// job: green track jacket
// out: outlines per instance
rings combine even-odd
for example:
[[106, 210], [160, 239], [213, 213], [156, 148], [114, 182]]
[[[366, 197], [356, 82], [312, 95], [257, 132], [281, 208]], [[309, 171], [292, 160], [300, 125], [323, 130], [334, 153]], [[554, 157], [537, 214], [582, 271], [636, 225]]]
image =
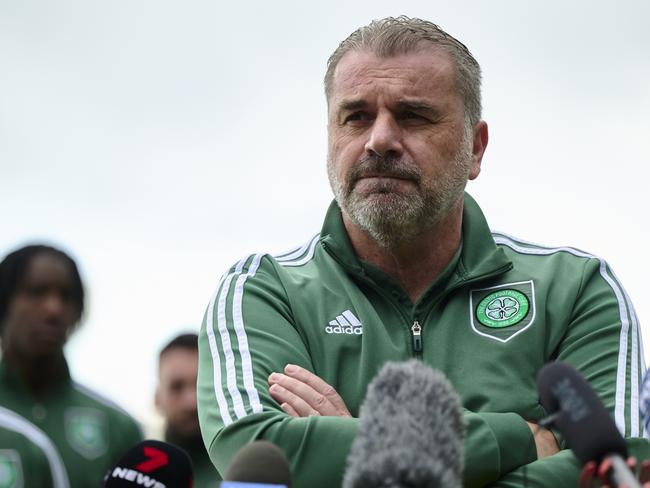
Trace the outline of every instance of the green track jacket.
[[34, 425], [13, 411], [0, 407], [0, 488], [22, 488], [26, 487], [51, 488], [70, 488], [66, 470], [56, 448], [45, 434]]
[[142, 439], [140, 428], [130, 416], [114, 404], [88, 389], [76, 383], [66, 374], [62, 380], [50, 386], [45, 397], [37, 403], [28, 389], [16, 374], [0, 361], [0, 405], [17, 413], [36, 426], [48, 436], [64, 463], [71, 488], [94, 488], [102, 486], [104, 476], [109, 468], [130, 448]]
[[[358, 260], [348, 239], [337, 203], [330, 205], [321, 233], [295, 251], [279, 256], [256, 254], [242, 259], [223, 276], [205, 314], [199, 341], [200, 366], [198, 383], [199, 413], [204, 440], [215, 466], [223, 473], [232, 455], [245, 444], [261, 437], [282, 446], [290, 459], [295, 488], [332, 488], [340, 485], [348, 451], [357, 429], [357, 419], [330, 417], [293, 418], [285, 414], [268, 393], [267, 377], [292, 362], [316, 373], [339, 392], [353, 416], [357, 416], [368, 384], [386, 361], [400, 361], [415, 357], [444, 372], [462, 398], [467, 426], [464, 485], [482, 486], [499, 481], [496, 486], [522, 486], [521, 467], [525, 466], [529, 486], [576, 487], [579, 468], [568, 450], [537, 462], [533, 437], [523, 419], [538, 420], [545, 416], [535, 385], [536, 372], [549, 360], [559, 359], [575, 366], [599, 393], [625, 437], [643, 437], [638, 408], [639, 385], [644, 368], [638, 322], [630, 300], [605, 261], [573, 248], [545, 248], [490, 231], [478, 205], [466, 194], [463, 220], [461, 248], [447, 268], [414, 305], [396, 281], [371, 265]], [[650, 457], [645, 439], [631, 440], [635, 454]]]

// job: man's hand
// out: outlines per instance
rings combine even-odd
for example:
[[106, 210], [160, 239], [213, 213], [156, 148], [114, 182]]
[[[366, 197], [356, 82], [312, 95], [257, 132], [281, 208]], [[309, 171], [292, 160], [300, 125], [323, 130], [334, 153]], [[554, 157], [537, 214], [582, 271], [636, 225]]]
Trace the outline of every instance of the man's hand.
[[269, 391], [271, 395], [281, 406], [283, 410], [293, 417], [322, 416], [331, 416], [352, 417], [342, 399], [333, 387], [314, 374], [299, 366], [290, 364], [285, 367], [284, 373], [273, 373], [269, 376], [268, 381], [270, 386]]
[[[592, 488], [599, 486], [602, 488], [612, 488], [609, 482], [609, 478], [612, 467], [611, 460], [605, 459], [599, 466], [594, 461], [586, 463], [580, 475], [579, 484], [579, 488]], [[650, 460], [645, 460], [641, 463], [638, 477], [639, 481], [643, 488], [650, 488]], [[627, 464], [633, 474], [636, 472], [637, 463], [634, 457], [627, 458]], [[599, 479], [600, 483], [595, 482]]]
[[540, 427], [536, 424], [531, 422], [526, 422], [533, 433], [537, 452], [538, 459], [550, 456], [557, 453], [560, 450], [555, 437], [550, 430]]

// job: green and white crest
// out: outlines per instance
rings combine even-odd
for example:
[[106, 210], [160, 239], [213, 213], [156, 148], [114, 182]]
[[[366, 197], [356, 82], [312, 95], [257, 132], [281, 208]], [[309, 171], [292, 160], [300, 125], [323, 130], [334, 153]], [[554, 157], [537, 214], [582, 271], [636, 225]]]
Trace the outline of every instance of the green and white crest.
[[95, 459], [102, 455], [107, 451], [109, 442], [108, 437], [108, 429], [106, 415], [102, 411], [93, 408], [75, 407], [71, 407], [65, 410], [65, 431], [68, 442], [72, 448], [84, 457], [90, 460]]
[[532, 281], [509, 283], [488, 288], [474, 290], [470, 291], [470, 313], [472, 329], [479, 334], [504, 343], [525, 330], [532, 324], [535, 316], [534, 285]]
[[17, 451], [8, 449], [0, 449], [0, 488], [24, 488], [24, 481], [21, 460], [20, 456]]

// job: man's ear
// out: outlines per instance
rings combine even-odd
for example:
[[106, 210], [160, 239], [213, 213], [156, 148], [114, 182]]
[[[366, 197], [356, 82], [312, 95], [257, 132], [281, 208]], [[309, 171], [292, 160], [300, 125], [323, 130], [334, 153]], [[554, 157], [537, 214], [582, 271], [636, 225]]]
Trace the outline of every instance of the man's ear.
[[476, 125], [473, 130], [472, 162], [470, 167], [469, 180], [473, 180], [477, 178], [480, 173], [482, 159], [488, 144], [489, 137], [488, 130], [488, 126], [486, 122], [481, 120]]

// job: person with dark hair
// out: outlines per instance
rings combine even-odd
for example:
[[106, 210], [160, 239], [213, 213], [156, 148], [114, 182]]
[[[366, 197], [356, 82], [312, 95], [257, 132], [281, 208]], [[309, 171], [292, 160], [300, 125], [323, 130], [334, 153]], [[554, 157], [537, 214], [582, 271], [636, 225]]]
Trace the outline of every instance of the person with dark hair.
[[2, 357], [0, 361], [0, 405], [18, 414], [48, 435], [64, 463], [71, 488], [99, 487], [105, 473], [125, 450], [141, 440], [140, 428], [128, 414], [111, 402], [72, 380], [64, 353], [64, 346], [79, 324], [84, 310], [84, 289], [77, 266], [73, 259], [61, 250], [46, 245], [29, 245], [10, 253], [0, 264], [0, 334]]
[[185, 450], [191, 457], [194, 468], [194, 488], [217, 488], [221, 479], [217, 471], [212, 464], [203, 443], [199, 426], [196, 390], [198, 363], [198, 336], [194, 333], [185, 333], [174, 338], [162, 348], [158, 360], [159, 382], [155, 395], [155, 403], [158, 410], [165, 420], [165, 431], [164, 440]]

